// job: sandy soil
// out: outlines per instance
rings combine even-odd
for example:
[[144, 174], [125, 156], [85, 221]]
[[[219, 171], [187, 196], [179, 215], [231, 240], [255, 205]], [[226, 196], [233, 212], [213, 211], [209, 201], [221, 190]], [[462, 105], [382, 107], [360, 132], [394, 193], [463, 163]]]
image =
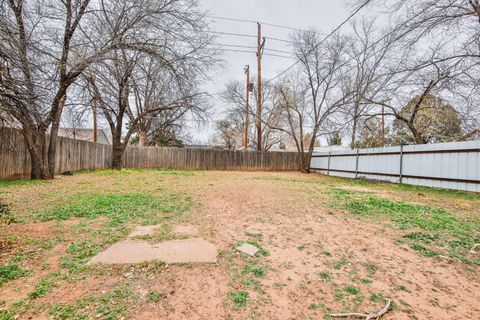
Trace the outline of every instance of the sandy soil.
[[[203, 204], [201, 208], [188, 215], [188, 224], [196, 226], [202, 238], [215, 244], [219, 250], [218, 263], [213, 265], [168, 265], [157, 273], [134, 271], [131, 278], [125, 279], [123, 269], [98, 272], [85, 279], [57, 287], [48, 295], [39, 299], [41, 303], [73, 302], [82, 297], [107, 291], [121, 281], [127, 281], [139, 298], [136, 303], [129, 305], [125, 315], [125, 319], [320, 319], [330, 312], [342, 312], [353, 309], [364, 312], [372, 312], [383, 308], [384, 300], [373, 301], [369, 299], [372, 293], [378, 293], [394, 301], [394, 308], [381, 319], [477, 319], [480, 312], [480, 280], [478, 267], [468, 267], [459, 262], [421, 256], [407, 246], [398, 242], [401, 232], [388, 223], [356, 218], [330, 207], [328, 197], [316, 189], [317, 184], [332, 184], [329, 178], [313, 175], [307, 176], [297, 173], [199, 172], [187, 177], [163, 177], [157, 185], [188, 193]], [[4, 197], [12, 204], [12, 209], [21, 212], [31, 207], [41, 207], [56, 200], [50, 193], [59, 188], [63, 192], [81, 192], [83, 184], [93, 185], [102, 190], [128, 188], [128, 183], [113, 185], [110, 176], [77, 175], [68, 179], [62, 179], [46, 185], [18, 187]], [[234, 254], [233, 246], [240, 241], [256, 241], [271, 253], [262, 259], [268, 270], [265, 276], [258, 279], [262, 289], [252, 289], [232, 280], [236, 269], [248, 262], [248, 258]], [[47, 271], [39, 271], [30, 277], [18, 279], [0, 288], [1, 298], [8, 305], [26, 294]], [[5, 227], [8, 233], [40, 237], [51, 237], [62, 232], [63, 228], [55, 228], [56, 222], [14, 225]], [[250, 293], [246, 307], [238, 308], [228, 299], [228, 292], [242, 289]], [[58, 254], [65, 252], [69, 238], [65, 236], [65, 242], [58, 244], [46, 253], [54, 269], [58, 269]], [[411, 198], [412, 194], [399, 195], [388, 190], [361, 186], [351, 188], [366, 192], [374, 192], [384, 197]], [[45, 309], [34, 316], [30, 313], [21, 315], [20, 320], [49, 318]], [[160, 302], [153, 303], [145, 297], [151, 291], [160, 292]], [[356, 295], [337, 293], [347, 286], [353, 286], [360, 290]], [[425, 202], [434, 203], [436, 195], [424, 194]], [[32, 192], [45, 198], [34, 197], [29, 205], [24, 202]], [[329, 279], [319, 277], [320, 272], [329, 273]], [[39, 262], [31, 261], [32, 268], [37, 269]], [[72, 223], [68, 221], [61, 224], [65, 228]], [[126, 179], [137, 178], [132, 173]], [[359, 279], [371, 279], [368, 283]], [[139, 173], [140, 178], [148, 173]]]

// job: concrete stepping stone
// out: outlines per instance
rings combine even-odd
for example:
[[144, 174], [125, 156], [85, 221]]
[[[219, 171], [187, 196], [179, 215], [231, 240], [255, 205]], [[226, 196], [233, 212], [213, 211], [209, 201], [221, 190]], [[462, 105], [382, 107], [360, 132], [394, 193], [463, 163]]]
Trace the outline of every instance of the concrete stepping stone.
[[154, 233], [154, 231], [160, 227], [160, 225], [151, 225], [147, 226], [136, 226], [134, 230], [128, 235], [127, 239], [131, 239], [136, 237], [139, 236], [143, 236], [148, 235]]
[[[152, 234], [161, 225], [151, 225], [149, 226], [138, 226], [128, 235], [126, 240], [117, 243], [108, 248], [91, 259], [88, 264], [102, 263], [105, 264], [134, 264], [152, 261], [162, 261], [169, 264], [180, 263], [217, 263], [217, 250], [216, 246], [205, 240], [198, 238], [193, 239], [173, 240], [153, 244], [143, 240], [135, 240], [136, 237]], [[197, 227], [190, 225], [179, 225], [174, 227], [174, 233], [192, 236], [198, 234]]]
[[249, 244], [245, 243], [247, 244], [243, 244], [235, 249], [240, 252], [241, 252], [250, 256], [255, 256], [255, 255], [259, 250], [258, 248], [250, 244]]
[[152, 261], [162, 261], [169, 264], [180, 263], [217, 263], [217, 249], [215, 245], [203, 239], [195, 239], [173, 240], [152, 244], [145, 241], [137, 241], [127, 240], [116, 243], [91, 259], [88, 264], [94, 264], [98, 263], [109, 264], [134, 264]]

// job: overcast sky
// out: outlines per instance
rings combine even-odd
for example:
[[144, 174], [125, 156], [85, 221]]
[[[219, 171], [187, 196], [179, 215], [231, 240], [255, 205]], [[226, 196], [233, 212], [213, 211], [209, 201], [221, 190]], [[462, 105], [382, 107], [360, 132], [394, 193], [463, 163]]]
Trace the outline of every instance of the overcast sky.
[[[304, 29], [313, 28], [328, 33], [345, 19], [350, 12], [350, 8], [345, 6], [345, 1], [338, 0], [204, 0], [198, 0], [204, 9], [208, 11], [210, 16], [215, 16], [239, 19], [243, 19]], [[255, 53], [224, 52], [222, 57], [226, 62], [224, 68], [212, 74], [211, 83], [207, 84], [207, 90], [213, 94], [223, 91], [227, 82], [231, 80], [245, 80], [243, 69], [248, 63], [251, 67], [251, 76], [256, 78], [256, 57]], [[257, 25], [253, 23], [222, 20], [211, 18], [211, 28], [216, 31], [231, 33], [241, 33], [255, 36], [257, 32]], [[262, 62], [262, 78], [268, 79], [273, 77], [293, 63], [292, 59], [269, 56], [264, 56]], [[210, 122], [204, 126], [196, 128], [196, 122], [187, 122], [190, 127], [189, 131], [195, 140], [206, 144], [214, 131], [214, 122]], [[242, 37], [226, 35], [218, 35], [218, 44], [230, 44], [246, 46], [256, 46], [257, 38]], [[288, 40], [292, 30], [266, 25], [262, 25], [263, 36]], [[267, 39], [265, 48], [291, 52], [288, 43]], [[225, 107], [219, 99], [213, 99], [213, 120], [222, 119]], [[269, 53], [289, 56], [285, 53], [269, 52]], [[241, 50], [254, 51], [255, 49], [246, 49]]]

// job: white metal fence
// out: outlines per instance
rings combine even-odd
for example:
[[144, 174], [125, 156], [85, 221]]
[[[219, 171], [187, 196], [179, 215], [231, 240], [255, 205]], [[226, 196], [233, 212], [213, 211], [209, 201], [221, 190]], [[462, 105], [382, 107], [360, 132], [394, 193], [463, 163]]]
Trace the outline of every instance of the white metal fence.
[[318, 153], [313, 155], [310, 165], [311, 170], [317, 170], [325, 174], [354, 178], [362, 177], [398, 183], [480, 192], [480, 141], [469, 141], [465, 142], [444, 143], [395, 147], [360, 149], [345, 151], [334, 151], [326, 153]]

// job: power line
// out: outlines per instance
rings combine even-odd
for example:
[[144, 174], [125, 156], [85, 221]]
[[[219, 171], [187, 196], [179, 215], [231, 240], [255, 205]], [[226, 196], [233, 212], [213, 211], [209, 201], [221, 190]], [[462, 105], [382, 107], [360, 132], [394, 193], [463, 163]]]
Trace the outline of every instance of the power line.
[[293, 43], [293, 41], [289, 40], [282, 39], [278, 38], [270, 37], [265, 37], [265, 38], [270, 40], [282, 42], [287, 43]]
[[296, 59], [296, 58], [292, 56], [276, 55], [278, 54], [265, 53], [264, 51], [263, 55], [271, 56], [276, 57], [291, 59]]
[[[365, 2], [353, 12], [339, 25], [334, 29], [323, 39], [306, 53], [306, 57], [307, 56], [316, 49], [334, 34], [342, 27], [362, 9], [370, 2]], [[269, 82], [273, 81], [281, 76], [290, 70], [299, 63], [300, 63], [300, 60], [297, 60], [296, 62], [286, 69], [273, 78], [269, 80], [266, 81]]]
[[[245, 53], [249, 53], [256, 54], [256, 52], [254, 51], [243, 50], [233, 49], [222, 49], [222, 48], [219, 50], [229, 52]], [[280, 55], [272, 53], [264, 52], [263, 55], [271, 56], [276, 57], [292, 59], [297, 59], [293, 56], [288, 56]]]
[[222, 51], [232, 52], [245, 53], [251, 53], [255, 54], [257, 52], [253, 51], [244, 50], [230, 49], [219, 49]]
[[295, 31], [301, 31], [302, 29], [283, 25], [270, 23], [245, 19], [238, 18], [226, 17], [210, 15], [205, 16], [214, 19], [232, 21], [240, 22], [253, 23], [260, 23], [264, 25], [290, 30]]
[[264, 50], [267, 51], [269, 51], [281, 53], [292, 54], [292, 52], [280, 50], [274, 49], [265, 48]]
[[[394, 29], [378, 39], [370, 45], [357, 54], [346, 61], [337, 66], [333, 71], [335, 71], [344, 66], [348, 64], [351, 60], [356, 58], [363, 54], [374, 47], [376, 45], [390, 36], [397, 31], [398, 28], [401, 28], [409, 22], [410, 21], [406, 21], [400, 25], [397, 29]], [[357, 67], [356, 64], [348, 69], [343, 73], [339, 75], [330, 81], [335, 81]], [[374, 54], [376, 54], [380, 52], [386, 48], [391, 43], [387, 43], [373, 53]], [[417, 14], [420, 15], [424, 13], [429, 8], [426, 8], [421, 12]], [[275, 79], [275, 78], [271, 79], [266, 82], [269, 82]], [[401, 37], [402, 36], [397, 36], [397, 39]]]
[[237, 36], [242, 37], [257, 38], [257, 36], [255, 35], [251, 35], [247, 34], [239, 33], [223, 32], [210, 30], [206, 32], [211, 33], [224, 35]]
[[216, 44], [222, 47], [236, 47], [243, 48], [256, 49], [256, 47], [254, 46], [238, 45], [226, 44], [218, 43]]
[[212, 15], [206, 15], [206, 17], [219, 20], [235, 21], [238, 22], [256, 23], [257, 23], [257, 21], [245, 19], [235, 18], [228, 17], [224, 17]]

